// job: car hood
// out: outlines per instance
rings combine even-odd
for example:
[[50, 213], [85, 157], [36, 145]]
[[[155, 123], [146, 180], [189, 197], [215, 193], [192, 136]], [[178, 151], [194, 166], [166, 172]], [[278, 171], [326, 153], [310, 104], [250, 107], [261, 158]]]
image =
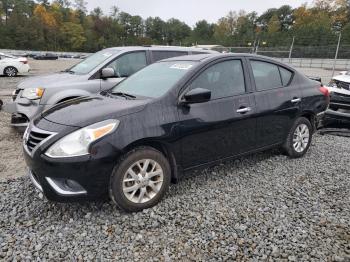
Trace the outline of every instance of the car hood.
[[59, 124], [68, 126], [83, 127], [98, 122], [109, 119], [117, 119], [119, 117], [134, 113], [142, 110], [150, 100], [128, 100], [119, 97], [113, 98], [107, 97], [100, 95], [93, 96], [78, 98], [61, 103], [43, 112], [41, 116], [47, 120]]
[[350, 83], [350, 75], [349, 75], [341, 74], [343, 75], [339, 75], [332, 78], [333, 79], [338, 81]]
[[33, 77], [31, 77], [21, 82], [18, 86], [19, 89], [30, 88], [35, 88], [40, 87], [47, 88], [61, 86], [66, 84], [70, 84], [73, 81], [79, 80], [85, 76], [81, 75], [76, 75], [65, 72], [59, 72], [61, 73], [56, 73], [52, 74]]

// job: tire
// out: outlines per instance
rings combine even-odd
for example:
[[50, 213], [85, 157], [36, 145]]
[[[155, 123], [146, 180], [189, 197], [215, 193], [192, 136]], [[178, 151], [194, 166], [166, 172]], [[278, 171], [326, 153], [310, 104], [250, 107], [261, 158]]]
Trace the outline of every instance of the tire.
[[[303, 117], [299, 117], [294, 123], [288, 134], [285, 142], [282, 147], [283, 149], [289, 157], [294, 158], [298, 158], [304, 156], [308, 149], [309, 149], [312, 139], [312, 126], [310, 122], [307, 118]], [[305, 138], [308, 137], [308, 139]]]
[[10, 67], [6, 67], [4, 70], [4, 75], [8, 76], [9, 77], [13, 77], [17, 76], [18, 71], [15, 67], [9, 66]]
[[[161, 152], [151, 147], [138, 147], [124, 155], [118, 162], [112, 173], [110, 181], [109, 193], [110, 197], [117, 206], [126, 211], [130, 212], [134, 212], [149, 208], [157, 204], [161, 200], [168, 189], [171, 179], [171, 169], [168, 161]], [[153, 173], [154, 176], [148, 177]], [[145, 165], [148, 163], [147, 168]], [[144, 168], [147, 170], [142, 170]]]

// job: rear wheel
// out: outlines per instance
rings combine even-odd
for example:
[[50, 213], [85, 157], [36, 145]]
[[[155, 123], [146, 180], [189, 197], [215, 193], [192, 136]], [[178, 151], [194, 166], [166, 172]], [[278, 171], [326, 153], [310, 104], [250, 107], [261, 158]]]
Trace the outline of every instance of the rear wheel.
[[115, 168], [111, 177], [110, 186], [110, 197], [119, 207], [127, 211], [134, 212], [149, 208], [157, 204], [162, 198], [166, 192], [170, 184], [171, 176], [170, 166], [167, 160], [162, 153], [157, 150], [150, 147], [139, 147], [126, 154], [119, 162]]
[[4, 70], [4, 74], [9, 77], [15, 77], [17, 75], [18, 71], [15, 67], [9, 66], [11, 67], [6, 67]]
[[283, 146], [284, 151], [286, 152], [289, 157], [295, 158], [302, 157], [307, 151], [310, 146], [312, 139], [312, 127], [310, 122], [307, 118], [301, 117], [295, 121], [295, 122], [289, 132], [286, 140]]

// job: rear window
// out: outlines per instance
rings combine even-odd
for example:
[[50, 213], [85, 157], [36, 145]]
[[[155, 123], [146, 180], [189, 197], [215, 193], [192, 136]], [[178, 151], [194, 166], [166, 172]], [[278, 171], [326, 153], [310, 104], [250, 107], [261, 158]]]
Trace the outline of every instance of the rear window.
[[188, 55], [188, 52], [182, 51], [152, 51], [153, 58], [154, 62], [165, 59], [173, 57]]
[[292, 72], [282, 67], [279, 67], [281, 75], [283, 86], [287, 86], [290, 82], [292, 77]]

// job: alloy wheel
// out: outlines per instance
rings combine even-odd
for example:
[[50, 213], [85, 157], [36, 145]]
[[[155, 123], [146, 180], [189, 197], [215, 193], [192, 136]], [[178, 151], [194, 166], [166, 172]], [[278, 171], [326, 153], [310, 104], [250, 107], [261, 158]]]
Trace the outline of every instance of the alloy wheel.
[[163, 182], [164, 174], [162, 169], [158, 162], [151, 159], [145, 159], [134, 162], [128, 169], [124, 175], [123, 182], [123, 192], [128, 200], [134, 203], [145, 203], [149, 201], [155, 197], [161, 189]]
[[296, 127], [296, 128], [293, 135], [293, 147], [296, 152], [300, 153], [304, 151], [307, 147], [309, 142], [310, 136], [310, 132], [308, 126], [305, 124], [301, 124]]
[[14, 67], [10, 67], [5, 70], [5, 74], [10, 77], [12, 77], [16, 76], [17, 72], [15, 68]]

